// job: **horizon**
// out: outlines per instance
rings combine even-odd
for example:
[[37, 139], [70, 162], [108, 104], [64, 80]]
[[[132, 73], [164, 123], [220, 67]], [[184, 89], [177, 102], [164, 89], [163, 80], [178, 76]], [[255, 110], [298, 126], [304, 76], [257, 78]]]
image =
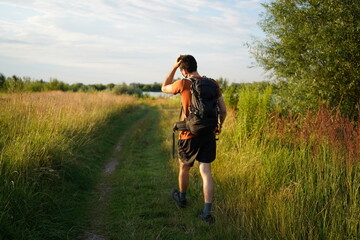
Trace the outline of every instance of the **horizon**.
[[[3, 34], [0, 38], [0, 72], [7, 76], [30, 77], [31, 79], [49, 81], [53, 77], [65, 83], [101, 84], [140, 83], [144, 84], [161, 83], [168, 73], [180, 54], [191, 54], [197, 59], [199, 74], [217, 79], [221, 77], [236, 83], [265, 81], [264, 69], [254, 66], [254, 61], [245, 45], [251, 42], [252, 37], [261, 38], [265, 35], [257, 24], [260, 12], [264, 11], [261, 5], [261, 0], [223, 1], [202, 0], [177, 2], [153, 0], [149, 1], [142, 0], [118, 2], [109, 0], [85, 1], [48, 2], [43, 0], [29, 1], [22, 0], [14, 2], [6, 0], [0, 2], [0, 29]], [[174, 78], [182, 77], [178, 71]]]

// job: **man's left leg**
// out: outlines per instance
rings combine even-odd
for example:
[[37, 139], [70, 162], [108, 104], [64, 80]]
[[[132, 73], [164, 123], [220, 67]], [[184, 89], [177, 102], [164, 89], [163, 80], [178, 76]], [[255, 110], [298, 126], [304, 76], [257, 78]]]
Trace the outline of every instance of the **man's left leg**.
[[189, 172], [191, 167], [185, 164], [179, 159], [179, 173], [178, 178], [179, 190], [175, 189], [173, 190], [172, 195], [173, 198], [177, 203], [179, 207], [184, 208], [186, 207], [186, 192], [188, 187], [189, 181]]
[[179, 188], [180, 192], [186, 193], [189, 182], [189, 172], [191, 167], [187, 165], [185, 165], [180, 159], [179, 161], [179, 173], [178, 178]]

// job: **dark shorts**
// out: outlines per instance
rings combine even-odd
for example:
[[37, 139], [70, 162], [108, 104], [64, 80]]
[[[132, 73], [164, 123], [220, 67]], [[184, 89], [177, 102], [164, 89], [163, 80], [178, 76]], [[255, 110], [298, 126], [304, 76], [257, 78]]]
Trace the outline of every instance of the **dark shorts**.
[[211, 134], [209, 135], [199, 136], [192, 138], [178, 141], [178, 151], [179, 159], [185, 164], [189, 166], [193, 166], [196, 159], [198, 162], [210, 163], [215, 160], [216, 156], [216, 145], [215, 134]]

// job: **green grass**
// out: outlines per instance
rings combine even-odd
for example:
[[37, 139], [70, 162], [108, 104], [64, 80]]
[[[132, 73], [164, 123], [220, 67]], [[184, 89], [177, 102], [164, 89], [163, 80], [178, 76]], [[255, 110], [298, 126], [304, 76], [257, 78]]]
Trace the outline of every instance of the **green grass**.
[[185, 209], [180, 209], [170, 197], [173, 188], [177, 188], [177, 160], [170, 157], [169, 139], [171, 135], [169, 117], [178, 110], [164, 109], [155, 108], [141, 121], [127, 139], [119, 157], [120, 164], [118, 169], [110, 181], [113, 191], [106, 214], [107, 220], [102, 233], [110, 239], [222, 239], [225, 232], [227, 237], [239, 236], [237, 231], [233, 231], [227, 222], [218, 222], [211, 226], [201, 221], [198, 216], [203, 207], [201, 182], [197, 164], [191, 172], [191, 181], [188, 197], [189, 206]]
[[230, 111], [218, 147], [218, 158], [214, 165], [215, 181], [221, 189], [215, 193], [220, 200], [217, 204], [231, 221], [242, 227], [243, 234], [248, 238], [259, 239], [356, 239], [360, 238], [360, 200], [359, 196], [360, 182], [359, 128], [356, 123], [351, 122], [347, 119], [324, 108], [320, 109], [316, 112], [309, 112], [305, 115], [285, 115], [278, 113], [269, 98], [269, 88], [262, 92], [255, 89], [243, 89], [238, 92], [239, 99], [237, 111]]
[[111, 204], [109, 208], [109, 223], [107, 233], [111, 239], [152, 239], [161, 238], [174, 239], [187, 236], [186, 231], [187, 227], [181, 219], [187, 213], [177, 208], [170, 198], [171, 189], [176, 186], [176, 179], [169, 166], [169, 154], [162, 147], [159, 124], [160, 121], [159, 110], [154, 110], [141, 121], [129, 136], [125, 143], [124, 149], [121, 153], [119, 168], [113, 178], [113, 183], [114, 191], [111, 197]]
[[[303, 116], [286, 114], [271, 102], [271, 88], [264, 91], [249, 88], [240, 90], [230, 104], [239, 110], [230, 110], [218, 143], [217, 158], [212, 166], [215, 183], [215, 192], [213, 210], [216, 221], [211, 227], [196, 217], [203, 207], [202, 185], [197, 163], [190, 172], [189, 205], [186, 209], [179, 209], [170, 196], [172, 189], [177, 187], [178, 162], [171, 157], [171, 129], [178, 116], [179, 98], [136, 101], [108, 95], [41, 94], [2, 96], [8, 104], [0, 106], [0, 148], [1, 152], [0, 159], [0, 239], [78, 239], [88, 230], [92, 218], [99, 218], [95, 231], [109, 239], [360, 239], [360, 217], [359, 128], [357, 124], [324, 108]], [[103, 177], [101, 170], [105, 162], [112, 158], [113, 150], [122, 136], [122, 151], [118, 155], [119, 164], [115, 173], [107, 178]], [[112, 189], [102, 207], [94, 205], [97, 192], [96, 186], [103, 181]], [[99, 216], [90, 215], [93, 207], [100, 207]], [[40, 104], [38, 99], [48, 99]]]
[[[179, 209], [170, 197], [171, 190], [177, 186], [177, 161], [171, 158], [171, 125], [177, 118], [178, 108], [171, 99], [169, 105], [163, 101], [144, 119], [128, 138], [121, 153], [119, 169], [110, 181], [113, 191], [107, 211], [102, 233], [110, 239], [359, 239], [359, 163], [356, 149], [357, 131], [353, 124], [324, 110], [302, 117], [280, 116], [270, 110], [269, 92], [251, 92], [247, 89], [239, 106], [239, 109], [252, 109], [247, 114], [229, 110], [229, 115], [218, 144], [218, 156], [213, 165], [213, 171], [215, 182], [215, 196], [213, 212], [217, 222], [210, 226], [200, 221], [197, 216], [203, 206], [201, 181], [196, 164], [191, 171], [189, 192], [189, 208]], [[252, 103], [246, 103], [246, 96], [252, 99]], [[343, 137], [333, 137], [335, 132]], [[252, 107], [240, 105], [251, 104]]]
[[0, 118], [1, 125], [0, 158], [0, 239], [71, 239], [78, 235], [82, 228], [88, 195], [98, 178], [100, 169], [107, 158], [124, 128], [123, 123], [127, 124], [140, 113], [133, 98], [96, 94], [92, 95], [65, 93], [39, 93], [37, 94], [22, 94], [6, 95], [1, 99], [5, 104], [1, 105]]

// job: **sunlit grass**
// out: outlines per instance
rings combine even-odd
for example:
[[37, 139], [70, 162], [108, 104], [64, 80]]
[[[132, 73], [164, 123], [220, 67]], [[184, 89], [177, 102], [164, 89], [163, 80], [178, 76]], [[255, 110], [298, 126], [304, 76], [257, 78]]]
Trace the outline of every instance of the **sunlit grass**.
[[[132, 228], [107, 230], [110, 236], [116, 238], [130, 232], [138, 235], [145, 234], [149, 236], [174, 236], [178, 234], [199, 239], [358, 239], [360, 234], [359, 214], [360, 160], [360, 126], [337, 113], [324, 108], [301, 115], [284, 114], [285, 110], [273, 105], [271, 87], [264, 91], [248, 88], [237, 91], [238, 98], [232, 100], [233, 110], [229, 108], [228, 115], [218, 142], [217, 158], [213, 165], [213, 172], [216, 185], [214, 207], [215, 224], [209, 228], [203, 225], [196, 216], [203, 203], [200, 177], [197, 168], [191, 171], [189, 191], [189, 208], [182, 212], [176, 208], [169, 195], [172, 187], [176, 188], [178, 164], [171, 156], [172, 138], [172, 125], [178, 118], [180, 107], [179, 98], [151, 100], [137, 100], [133, 97], [104, 94], [64, 93], [58, 92], [0, 95], [0, 101], [0, 236], [11, 236], [17, 239], [28, 239], [32, 235], [35, 239], [45, 232], [50, 239], [72, 232], [70, 217], [76, 219], [75, 201], [79, 200], [78, 188], [88, 189], [92, 187], [90, 176], [96, 175], [101, 164], [93, 161], [105, 161], [104, 156], [111, 153], [109, 146], [98, 153], [92, 149], [107, 142], [113, 130], [105, 131], [115, 124], [109, 124], [113, 118], [120, 118], [142, 101], [157, 108], [142, 108], [125, 124], [124, 129], [148, 111], [148, 115], [124, 144], [124, 163], [129, 164], [120, 168], [115, 191], [120, 199], [126, 187], [129, 193], [136, 192], [134, 196], [114, 201], [114, 208], [108, 209], [114, 218], [114, 225], [125, 220], [117, 217], [141, 213], [140, 218]], [[126, 213], [121, 211], [133, 207], [124, 203], [137, 203], [133, 212]], [[159, 166], [154, 169], [140, 168], [145, 163], [149, 166]], [[158, 211], [162, 214], [147, 219]], [[119, 135], [114, 135], [112, 141], [116, 141]], [[102, 142], [96, 142], [102, 134]], [[158, 197], [162, 205], [155, 201]], [[172, 171], [167, 172], [168, 165]], [[149, 178], [163, 183], [159, 184]]]
[[[0, 217], [1, 235], [16, 238], [29, 237], [30, 232], [35, 235], [42, 231], [41, 227], [49, 226], [57, 223], [51, 223], [50, 219], [60, 218], [66, 209], [57, 209], [55, 195], [60, 196], [62, 191], [67, 194], [73, 186], [80, 185], [79, 181], [84, 181], [88, 178], [80, 177], [91, 173], [91, 168], [95, 168], [94, 160], [99, 159], [95, 156], [86, 156], [91, 152], [84, 152], [87, 146], [92, 146], [101, 134], [102, 129], [112, 118], [121, 116], [122, 113], [136, 104], [138, 100], [129, 96], [118, 96], [100, 93], [94, 94], [54, 92], [28, 93], [6, 94], [0, 97], [0, 203], [1, 212]], [[64, 203], [76, 199], [76, 194], [69, 199], [63, 199]], [[85, 182], [82, 188], [87, 188], [91, 184]], [[24, 229], [17, 233], [19, 227]], [[49, 236], [58, 234], [54, 232]]]
[[[228, 115], [218, 142], [217, 158], [213, 164], [213, 173], [216, 185], [215, 190], [214, 212], [217, 222], [211, 229], [211, 234], [226, 239], [238, 238], [242, 239], [357, 239], [360, 235], [360, 200], [359, 196], [360, 180], [359, 166], [360, 162], [360, 130], [358, 124], [350, 121], [339, 114], [324, 108], [301, 115], [284, 114], [285, 111], [273, 102], [270, 87], [262, 91], [250, 88], [239, 89], [236, 93], [237, 98], [225, 97], [232, 102], [228, 110]], [[193, 201], [202, 202], [201, 181], [197, 169], [192, 169], [191, 174], [191, 181], [189, 189]], [[170, 131], [173, 122], [177, 120], [177, 113], [166, 111], [163, 115], [165, 120], [164, 127]], [[175, 176], [178, 168], [176, 160], [171, 160]], [[170, 136], [165, 144], [171, 149]]]
[[359, 195], [360, 180], [359, 167], [360, 162], [359, 127], [347, 119], [324, 108], [316, 112], [310, 112], [305, 116], [282, 115], [272, 110], [268, 89], [263, 92], [256, 90], [245, 89], [239, 91], [238, 111], [230, 111], [224, 130], [218, 145], [218, 158], [214, 164], [214, 173], [217, 184], [217, 203], [219, 212], [224, 219], [229, 219], [243, 231], [256, 239], [272, 238], [299, 239], [350, 239], [359, 237], [360, 200]]

